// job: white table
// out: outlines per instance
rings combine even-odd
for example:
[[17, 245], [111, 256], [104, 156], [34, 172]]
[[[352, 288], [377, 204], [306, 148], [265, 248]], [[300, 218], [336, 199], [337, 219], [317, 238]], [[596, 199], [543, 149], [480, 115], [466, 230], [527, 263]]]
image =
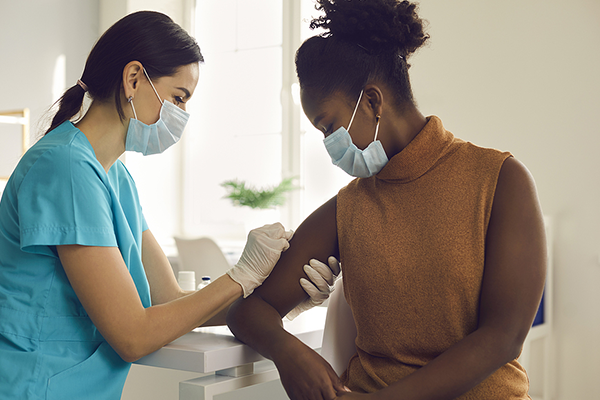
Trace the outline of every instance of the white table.
[[[226, 326], [219, 327], [198, 328], [149, 355], [140, 359], [135, 363], [143, 365], [202, 373], [215, 373], [211, 375], [180, 382], [179, 387], [179, 400], [212, 400], [215, 395], [243, 388], [248, 386], [271, 381], [279, 378], [277, 370], [270, 364], [253, 364], [265, 359], [248, 346], [238, 341]], [[310, 347], [314, 349], [321, 347], [324, 326], [327, 309], [323, 307], [316, 307], [298, 316], [294, 321], [284, 320], [284, 326], [287, 331], [293, 334]]]

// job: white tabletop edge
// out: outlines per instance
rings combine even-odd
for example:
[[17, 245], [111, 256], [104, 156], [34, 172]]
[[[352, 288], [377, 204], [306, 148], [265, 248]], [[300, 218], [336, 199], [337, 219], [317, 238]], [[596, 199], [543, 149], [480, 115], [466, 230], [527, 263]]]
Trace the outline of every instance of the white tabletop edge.
[[[222, 327], [217, 329], [211, 328], [203, 328], [185, 335], [155, 352], [138, 360], [136, 364], [165, 368], [202, 373], [208, 373], [259, 361], [265, 358], [251, 348], [236, 339]], [[284, 321], [284, 327], [312, 349], [321, 347], [326, 311], [325, 307], [316, 307], [298, 316], [294, 321]], [[216, 330], [221, 333], [212, 333]]]

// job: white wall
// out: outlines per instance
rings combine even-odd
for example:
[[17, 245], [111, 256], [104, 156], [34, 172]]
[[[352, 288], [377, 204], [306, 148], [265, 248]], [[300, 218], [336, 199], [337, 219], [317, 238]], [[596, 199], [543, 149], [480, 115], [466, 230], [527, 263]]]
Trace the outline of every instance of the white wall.
[[430, 44], [410, 60], [413, 89], [421, 110], [426, 114], [435, 114], [441, 117], [446, 127], [457, 136], [480, 145], [509, 150], [530, 169], [536, 179], [543, 211], [554, 218], [555, 324], [554, 349], [556, 358], [555, 383], [556, 400], [591, 400], [599, 397], [597, 382], [600, 375], [600, 247], [600, 156], [600, 130], [597, 118], [600, 112], [600, 2], [585, 0], [508, 0], [495, 2], [474, 0], [429, 0], [421, 2], [421, 16], [429, 21]]
[[0, 110], [11, 110], [29, 107], [31, 111], [31, 136], [37, 138], [41, 131], [37, 127], [41, 118], [56, 99], [52, 96], [56, 61], [63, 54], [66, 61], [64, 71], [57, 71], [68, 87], [73, 86], [81, 75], [87, 55], [98, 36], [98, 0], [79, 1], [75, 0], [26, 0], [22, 1], [0, 0], [0, 78]]

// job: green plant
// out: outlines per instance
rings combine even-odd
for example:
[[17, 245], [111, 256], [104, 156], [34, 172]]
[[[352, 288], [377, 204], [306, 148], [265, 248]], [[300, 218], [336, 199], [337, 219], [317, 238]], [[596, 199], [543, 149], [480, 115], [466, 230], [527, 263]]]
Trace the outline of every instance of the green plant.
[[245, 181], [232, 180], [226, 181], [221, 184], [229, 193], [224, 197], [231, 199], [234, 205], [239, 206], [246, 206], [255, 209], [266, 209], [285, 204], [285, 193], [299, 188], [292, 183], [295, 178], [288, 178], [283, 180], [280, 184], [276, 186], [259, 189], [246, 185]]

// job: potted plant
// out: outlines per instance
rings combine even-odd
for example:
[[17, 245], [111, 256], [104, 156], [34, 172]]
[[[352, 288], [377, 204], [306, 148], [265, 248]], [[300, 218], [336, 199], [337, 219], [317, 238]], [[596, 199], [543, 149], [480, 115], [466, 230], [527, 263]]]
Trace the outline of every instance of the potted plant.
[[[286, 193], [300, 188], [293, 183], [295, 177], [282, 180], [278, 185], [260, 188], [248, 185], [245, 181], [233, 180], [226, 181], [220, 184], [229, 192], [224, 197], [230, 199], [234, 206], [245, 207], [257, 210], [271, 210], [275, 211], [277, 206], [284, 205], [286, 200]], [[268, 223], [273, 223], [278, 221], [278, 213], [270, 212], [255, 213], [246, 220], [246, 231]]]

